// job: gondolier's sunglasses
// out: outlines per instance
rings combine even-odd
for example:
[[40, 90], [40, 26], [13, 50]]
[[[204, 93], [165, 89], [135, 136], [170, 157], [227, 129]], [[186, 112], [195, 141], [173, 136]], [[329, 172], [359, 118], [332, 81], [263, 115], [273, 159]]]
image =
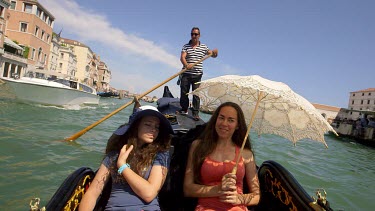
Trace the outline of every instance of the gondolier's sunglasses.
[[198, 33], [191, 33], [191, 36], [197, 36], [201, 34]]

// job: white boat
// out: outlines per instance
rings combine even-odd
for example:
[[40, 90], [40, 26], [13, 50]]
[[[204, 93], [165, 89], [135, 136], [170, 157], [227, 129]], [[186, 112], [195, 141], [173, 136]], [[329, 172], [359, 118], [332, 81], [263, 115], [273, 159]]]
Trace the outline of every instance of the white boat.
[[96, 105], [99, 104], [100, 95], [98, 96], [95, 89], [87, 85], [71, 80], [58, 78], [53, 80], [49, 79], [30, 77], [20, 77], [16, 76], [11, 78], [5, 77], [0, 77], [0, 81], [3, 81], [5, 84], [14, 95], [17, 100], [41, 104], [47, 105], [64, 106], [71, 105], [92, 104]]

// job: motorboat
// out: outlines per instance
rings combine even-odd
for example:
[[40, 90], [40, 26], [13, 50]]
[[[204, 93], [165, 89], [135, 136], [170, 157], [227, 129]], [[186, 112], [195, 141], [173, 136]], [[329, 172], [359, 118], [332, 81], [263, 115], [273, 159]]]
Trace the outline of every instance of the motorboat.
[[97, 92], [97, 96], [98, 95], [102, 97], [119, 97], [119, 94], [116, 92], [110, 91], [106, 91], [108, 92]]
[[33, 73], [29, 72], [27, 76], [21, 77], [17, 75], [12, 75], [12, 77], [1, 77], [2, 85], [8, 86], [8, 90], [10, 90], [16, 99], [20, 101], [35, 103], [46, 105], [62, 106], [73, 105], [90, 104], [95, 105], [99, 104], [99, 100], [100, 98], [97, 94], [95, 89], [87, 85], [74, 80], [61, 78], [52, 77], [48, 78], [42, 77], [36, 77]]

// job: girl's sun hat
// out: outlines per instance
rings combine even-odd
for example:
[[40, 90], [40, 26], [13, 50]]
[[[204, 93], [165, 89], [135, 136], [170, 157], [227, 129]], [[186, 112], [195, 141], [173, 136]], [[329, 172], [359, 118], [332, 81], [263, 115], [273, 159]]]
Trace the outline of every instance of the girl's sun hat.
[[143, 118], [141, 117], [149, 116], [153, 116], [158, 117], [158, 118], [160, 122], [160, 128], [165, 128], [168, 133], [173, 134], [174, 132], [170, 123], [168, 119], [161, 113], [160, 113], [156, 107], [150, 105], [146, 105], [138, 108], [136, 110], [129, 118], [129, 122], [126, 124], [117, 129], [114, 133], [114, 134], [119, 135], [124, 135], [136, 120]]

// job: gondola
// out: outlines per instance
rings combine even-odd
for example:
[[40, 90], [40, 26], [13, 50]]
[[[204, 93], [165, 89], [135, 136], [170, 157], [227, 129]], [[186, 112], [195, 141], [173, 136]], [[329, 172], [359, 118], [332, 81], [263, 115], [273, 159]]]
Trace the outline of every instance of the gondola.
[[[175, 132], [170, 150], [171, 156], [170, 168], [165, 183], [158, 196], [160, 206], [162, 211], [187, 211], [194, 210], [197, 200], [193, 198], [184, 197], [182, 188], [183, 188], [184, 171], [186, 166], [186, 162], [190, 145], [204, 129], [206, 123], [202, 120], [194, 121], [192, 116], [176, 114], [175, 112], [180, 109], [178, 98], [174, 98], [167, 86], [165, 86], [163, 97], [157, 101], [158, 108], [170, 121]], [[310, 196], [287, 169], [275, 161], [270, 160], [262, 163], [258, 168], [258, 174], [260, 183], [261, 197], [259, 204], [254, 207], [249, 207], [249, 210], [261, 211], [276, 210], [331, 210], [329, 203], [326, 199], [324, 190], [317, 191], [316, 199]], [[43, 208], [39, 208], [39, 199], [34, 199], [30, 204], [30, 210], [77, 210], [82, 197], [92, 181], [95, 175], [95, 171], [87, 167], [81, 167], [69, 175], [64, 181], [49, 201]], [[111, 185], [106, 185], [101, 196], [98, 200], [95, 209], [99, 211], [104, 209], [110, 194]], [[117, 135], [113, 134], [111, 138]]]

